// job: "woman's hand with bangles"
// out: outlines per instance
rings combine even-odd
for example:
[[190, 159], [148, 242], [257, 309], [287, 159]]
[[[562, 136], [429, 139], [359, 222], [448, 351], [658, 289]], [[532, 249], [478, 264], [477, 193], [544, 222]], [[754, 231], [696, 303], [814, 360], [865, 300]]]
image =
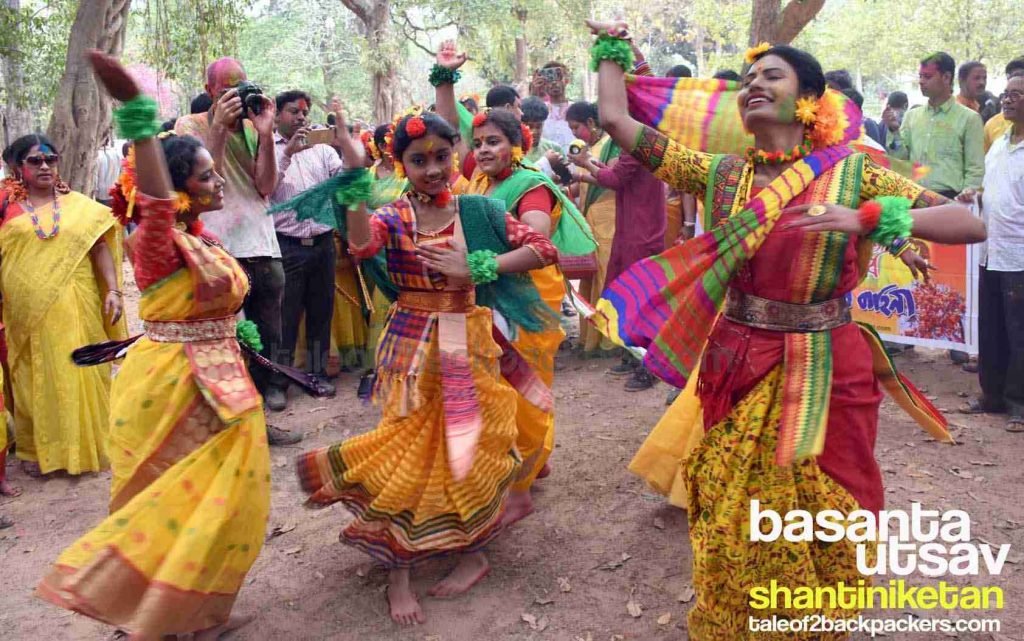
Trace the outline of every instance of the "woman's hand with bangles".
[[627, 22], [617, 20], [605, 21], [600, 21], [587, 19], [585, 22], [593, 35], [597, 36], [606, 35], [616, 38], [628, 41], [632, 41]]
[[109, 290], [104, 299], [104, 304], [103, 308], [104, 316], [112, 324], [117, 323], [121, 318], [123, 311], [123, 294], [117, 290]]

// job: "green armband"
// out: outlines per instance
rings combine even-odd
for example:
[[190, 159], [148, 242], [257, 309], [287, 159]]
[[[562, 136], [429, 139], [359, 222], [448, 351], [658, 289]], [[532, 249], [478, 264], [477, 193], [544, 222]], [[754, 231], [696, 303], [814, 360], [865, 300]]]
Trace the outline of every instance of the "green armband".
[[913, 219], [910, 213], [911, 202], [908, 198], [896, 196], [884, 196], [874, 199], [882, 206], [882, 212], [877, 226], [868, 236], [873, 242], [884, 247], [890, 247], [896, 239], [910, 237], [913, 224]]
[[364, 168], [346, 170], [341, 177], [341, 182], [335, 194], [335, 201], [347, 208], [356, 207], [371, 200], [373, 187], [373, 177], [368, 169]]
[[436, 63], [432, 68], [429, 77], [429, 81], [432, 86], [436, 87], [447, 84], [455, 85], [461, 79], [461, 72], [444, 67]]
[[113, 113], [117, 132], [119, 137], [135, 141], [153, 137], [161, 131], [161, 126], [157, 117], [158, 113], [158, 106], [156, 101], [151, 97], [144, 94], [140, 94], [126, 102]]
[[632, 47], [628, 41], [605, 35], [599, 35], [591, 48], [591, 70], [597, 72], [601, 61], [608, 60], [617, 64], [627, 73], [631, 72], [634, 67], [634, 56]]
[[489, 283], [498, 279], [498, 269], [497, 254], [490, 250], [478, 250], [468, 254], [467, 261], [470, 271], [471, 279], [474, 284], [479, 285]]

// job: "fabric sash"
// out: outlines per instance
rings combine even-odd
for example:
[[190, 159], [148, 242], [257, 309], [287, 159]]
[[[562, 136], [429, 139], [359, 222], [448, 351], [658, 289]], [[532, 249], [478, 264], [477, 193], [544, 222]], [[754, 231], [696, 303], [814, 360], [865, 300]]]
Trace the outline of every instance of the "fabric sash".
[[754, 255], [780, 216], [783, 208], [824, 172], [852, 153], [848, 147], [831, 147], [814, 153], [792, 165], [749, 201], [741, 212], [727, 219], [704, 234], [657, 256], [639, 261], [608, 286], [596, 307], [600, 315], [595, 322], [607, 324], [601, 330], [618, 344], [646, 348], [644, 363], [652, 373], [673, 386], [683, 388], [694, 369], [723, 303], [727, 286], [739, 267]]
[[[511, 211], [525, 193], [543, 184], [555, 198], [561, 213], [556, 227], [552, 230], [551, 239], [560, 252], [568, 255], [583, 256], [596, 251], [597, 245], [589, 225], [579, 212], [575, 205], [551, 179], [538, 170], [525, 166], [516, 170], [490, 193], [490, 197], [497, 199], [505, 203], [506, 210]], [[490, 184], [490, 178], [478, 171], [474, 177], [470, 187], [472, 193], [485, 194]]]

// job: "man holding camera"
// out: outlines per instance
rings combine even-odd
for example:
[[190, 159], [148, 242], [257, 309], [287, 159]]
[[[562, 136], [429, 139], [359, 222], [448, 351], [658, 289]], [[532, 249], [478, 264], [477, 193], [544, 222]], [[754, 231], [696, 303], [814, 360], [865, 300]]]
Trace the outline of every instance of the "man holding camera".
[[[337, 256], [332, 227], [310, 220], [298, 220], [295, 211], [283, 211], [273, 215], [282, 254], [286, 285], [282, 308], [282, 361], [292, 366], [301, 319], [305, 316], [307, 370], [320, 378], [333, 396], [334, 388], [326, 380], [326, 368], [331, 346], [331, 330], [335, 293], [335, 265]], [[279, 174], [278, 185], [270, 199], [277, 205], [327, 180], [342, 170], [339, 144], [331, 129], [312, 130], [307, 126], [312, 100], [306, 92], [292, 90], [280, 94], [275, 98], [277, 131], [274, 136]], [[319, 139], [329, 140], [329, 144], [318, 144]]]
[[[175, 132], [180, 135], [191, 135], [201, 139], [213, 157], [216, 169], [225, 180], [223, 209], [202, 215], [204, 223], [221, 241], [228, 252], [238, 259], [249, 274], [251, 289], [244, 306], [245, 316], [257, 324], [264, 347], [263, 356], [280, 363], [281, 309], [285, 277], [273, 220], [267, 213], [270, 196], [276, 187], [278, 171], [273, 142], [275, 104], [255, 85], [249, 82], [241, 63], [231, 58], [220, 58], [207, 68], [205, 89], [214, 102], [209, 112], [182, 117], [176, 123]], [[282, 377], [254, 367], [253, 378], [269, 409], [279, 410], [285, 407], [285, 381]], [[268, 425], [268, 439], [272, 446], [301, 441], [301, 436]]]
[[565, 150], [575, 138], [566, 119], [566, 112], [570, 106], [565, 94], [570, 78], [567, 67], [560, 62], [550, 62], [536, 72], [531, 87], [531, 94], [540, 97], [546, 97], [549, 103], [549, 113], [543, 128], [543, 137], [556, 143]]

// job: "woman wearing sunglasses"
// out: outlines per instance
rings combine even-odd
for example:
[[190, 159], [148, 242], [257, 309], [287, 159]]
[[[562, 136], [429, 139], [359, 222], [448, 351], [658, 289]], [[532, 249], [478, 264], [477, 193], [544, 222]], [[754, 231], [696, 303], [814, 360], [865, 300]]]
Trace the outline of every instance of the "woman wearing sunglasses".
[[25, 472], [33, 477], [60, 470], [74, 475], [108, 468], [106, 443], [111, 367], [77, 368], [70, 359], [71, 351], [83, 345], [124, 337], [120, 269], [120, 250], [115, 223], [108, 208], [69, 188], [59, 177], [60, 155], [45, 136], [30, 135], [17, 139], [9, 148], [9, 164], [15, 172], [0, 195], [0, 291], [3, 297], [3, 321], [6, 327], [14, 409], [17, 455]]

